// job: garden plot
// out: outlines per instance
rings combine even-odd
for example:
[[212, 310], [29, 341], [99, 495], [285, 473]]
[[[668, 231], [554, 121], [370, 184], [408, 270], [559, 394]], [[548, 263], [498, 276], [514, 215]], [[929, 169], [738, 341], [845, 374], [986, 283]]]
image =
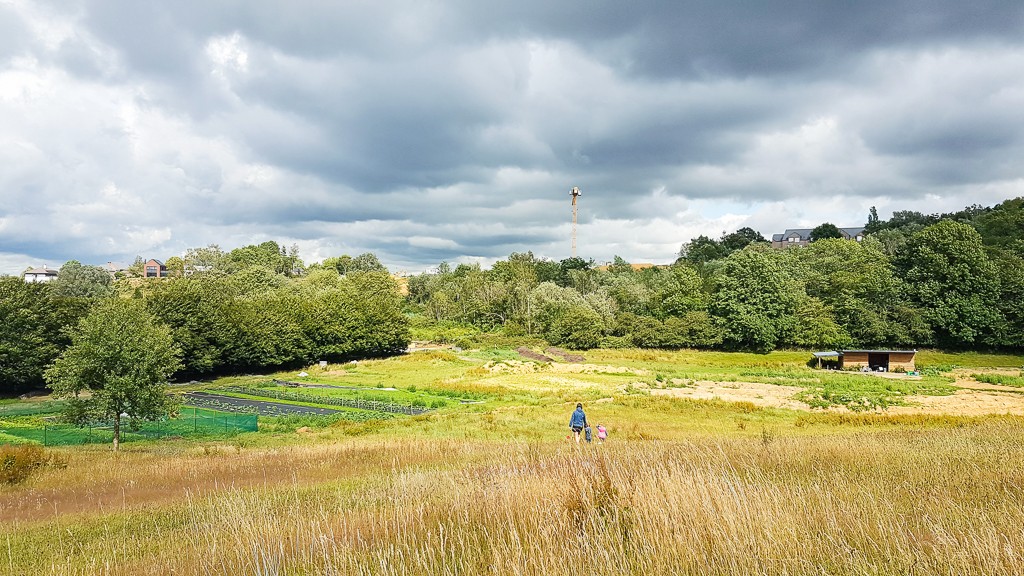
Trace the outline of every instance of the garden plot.
[[265, 416], [302, 415], [336, 415], [342, 411], [335, 409], [307, 406], [278, 402], [241, 398], [204, 392], [191, 392], [183, 395], [183, 403], [187, 405], [218, 410], [234, 412], [250, 412]]

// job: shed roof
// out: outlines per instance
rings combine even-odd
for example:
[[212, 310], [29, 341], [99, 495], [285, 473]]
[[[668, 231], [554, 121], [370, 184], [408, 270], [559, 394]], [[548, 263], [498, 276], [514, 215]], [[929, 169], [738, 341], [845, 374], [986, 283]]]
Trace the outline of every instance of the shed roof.
[[881, 353], [890, 354], [915, 354], [918, 350], [841, 350], [840, 352], [841, 354], [850, 353], [870, 353], [877, 354]]

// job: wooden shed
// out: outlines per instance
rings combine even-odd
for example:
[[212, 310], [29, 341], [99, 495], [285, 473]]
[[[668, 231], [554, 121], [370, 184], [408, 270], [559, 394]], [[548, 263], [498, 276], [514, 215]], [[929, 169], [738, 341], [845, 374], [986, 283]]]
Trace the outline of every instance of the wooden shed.
[[916, 350], [841, 350], [839, 351], [817, 352], [813, 353], [819, 368], [823, 367], [823, 363], [835, 366], [836, 359], [838, 359], [838, 369], [854, 370], [867, 368], [873, 371], [916, 371], [915, 360]]

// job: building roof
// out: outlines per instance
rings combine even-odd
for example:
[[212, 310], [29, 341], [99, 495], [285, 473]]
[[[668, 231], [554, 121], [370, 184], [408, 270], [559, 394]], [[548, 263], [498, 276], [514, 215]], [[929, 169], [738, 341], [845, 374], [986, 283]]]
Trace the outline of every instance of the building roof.
[[915, 354], [918, 350], [842, 350], [839, 352], [843, 354], [848, 353], [873, 353], [877, 354], [881, 353], [890, 354], [896, 353], [905, 354]]
[[[795, 236], [799, 237], [799, 241], [810, 241], [810, 235], [814, 228], [799, 228], [797, 229], [786, 229], [784, 233], [780, 234], [773, 234], [772, 239], [773, 242], [778, 242], [792, 238]], [[865, 227], [843, 227], [837, 228], [851, 238], [863, 233]]]
[[25, 271], [23, 274], [27, 275], [28, 274], [58, 275], [59, 271], [58, 270], [44, 267], [36, 268]]

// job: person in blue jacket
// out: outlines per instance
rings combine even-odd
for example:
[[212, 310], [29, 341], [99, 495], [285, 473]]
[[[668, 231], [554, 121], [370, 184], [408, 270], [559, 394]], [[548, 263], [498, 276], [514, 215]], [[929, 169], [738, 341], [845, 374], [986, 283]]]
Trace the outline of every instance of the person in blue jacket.
[[577, 403], [575, 411], [572, 414], [570, 419], [569, 426], [573, 433], [574, 433], [576, 442], [580, 443], [580, 434], [588, 425], [585, 413], [584, 412], [581, 403]]

